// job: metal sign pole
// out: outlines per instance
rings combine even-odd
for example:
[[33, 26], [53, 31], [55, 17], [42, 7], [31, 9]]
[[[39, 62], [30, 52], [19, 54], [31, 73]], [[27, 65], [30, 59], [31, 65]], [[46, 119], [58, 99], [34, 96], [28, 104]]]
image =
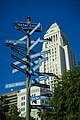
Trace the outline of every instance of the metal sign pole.
[[[27, 74], [27, 78], [26, 78], [26, 120], [30, 120], [30, 77], [32, 76], [30, 74]], [[27, 62], [28, 62], [27, 69], [28, 71], [30, 71], [30, 35], [29, 32], [31, 32], [29, 30], [27, 31]], [[29, 18], [27, 19], [27, 22], [29, 22]], [[29, 23], [28, 23], [29, 24]]]

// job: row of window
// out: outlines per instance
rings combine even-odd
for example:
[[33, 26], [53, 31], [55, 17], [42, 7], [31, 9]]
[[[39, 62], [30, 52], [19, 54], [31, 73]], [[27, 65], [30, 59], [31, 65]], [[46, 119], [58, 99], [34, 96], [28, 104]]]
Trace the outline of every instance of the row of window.
[[[57, 40], [58, 42], [58, 34], [56, 34], [48, 38], [52, 39], [52, 41], [56, 42]], [[45, 43], [45, 48], [49, 47], [47, 45], [51, 43], [51, 41], [50, 41], [49, 41]]]

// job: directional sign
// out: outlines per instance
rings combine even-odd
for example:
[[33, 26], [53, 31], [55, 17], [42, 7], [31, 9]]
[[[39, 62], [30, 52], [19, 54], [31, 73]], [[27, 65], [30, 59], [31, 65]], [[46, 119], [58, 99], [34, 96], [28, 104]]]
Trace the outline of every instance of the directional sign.
[[49, 50], [41, 52], [40, 52], [36, 54], [30, 55], [30, 58], [34, 58], [42, 55], [47, 54], [51, 51]]
[[[17, 22], [13, 23], [15, 24], [17, 30], [21, 30], [18, 28], [21, 28], [26, 31], [29, 30], [31, 31], [32, 30], [38, 25], [37, 23], [27, 24], [27, 22]], [[39, 26], [35, 31], [36, 32], [41, 32], [42, 28], [41, 23]]]
[[[15, 65], [22, 63], [26, 65], [29, 65], [26, 58], [23, 58], [23, 59], [18, 58], [18, 57], [12, 54], [11, 54], [11, 56], [13, 59], [17, 60], [17, 62], [14, 62]], [[32, 67], [33, 63], [31, 61], [30, 64]], [[19, 62], [18, 62], [19, 61]]]
[[[22, 62], [17, 61], [13, 63], [16, 65], [17, 65], [21, 63]], [[28, 60], [26, 58], [22, 58], [24, 59], [20, 59], [26, 61]]]
[[[39, 41], [37, 42], [41, 43], [45, 42], [52, 41], [52, 39], [39, 39]], [[36, 40], [32, 40], [31, 42], [32, 44], [36, 42]]]
[[36, 73], [40, 76], [47, 75], [51, 76], [55, 76], [56, 75], [52, 73], [48, 73], [40, 72], [34, 72]]
[[21, 50], [25, 50], [26, 51], [28, 49], [22, 46], [15, 45], [11, 43], [6, 43], [6, 47], [7, 46], [19, 49]]
[[16, 56], [12, 54], [11, 53], [11, 57], [16, 60], [24, 64], [25, 65], [29, 65], [28, 62], [24, 61]]
[[39, 110], [44, 109], [50, 110], [54, 110], [56, 109], [52, 106], [48, 106], [38, 105], [31, 105], [31, 109], [41, 109]]
[[46, 88], [50, 88], [50, 86], [45, 84], [43, 84], [36, 82], [37, 83], [32, 83], [31, 86], [36, 86]]
[[13, 47], [11, 47], [11, 51], [12, 50], [17, 53], [26, 58], [29, 57], [27, 55]]
[[33, 68], [32, 70], [34, 71], [38, 69], [42, 64], [42, 62], [41, 62], [34, 67]]
[[37, 78], [36, 77], [33, 81], [34, 83], [34, 80], [38, 81], [38, 82], [42, 80], [46, 80], [50, 77], [46, 75], [45, 76]]
[[45, 76], [33, 79], [32, 82], [33, 83], [39, 82], [38, 83], [43, 80], [46, 80], [50, 77], [48, 76], [45, 75]]
[[11, 62], [11, 67], [12, 67], [26, 74], [31, 74], [29, 72], [23, 69], [16, 65], [12, 63]]
[[40, 96], [31, 96], [30, 99], [32, 101], [41, 99], [45, 99], [53, 96], [51, 95], [53, 94], [44, 94]]
[[7, 43], [11, 43], [15, 45], [19, 43], [20, 44], [26, 44], [26, 41], [22, 41], [16, 40], [8, 40], [4, 41]]
[[37, 63], [43, 62], [48, 60], [48, 57], [44, 57], [46, 58], [42, 58], [31, 63], [35, 64], [39, 64]]
[[[35, 75], [39, 75], [33, 71], [30, 70], [29, 72], [26, 68], [26, 70], [22, 69], [26, 66], [24, 65], [25, 66], [20, 66], [20, 67], [12, 63], [11, 62], [11, 67], [16, 68], [11, 72], [14, 73], [19, 70], [20, 71], [26, 74], [32, 75], [30, 74]], [[16, 69], [17, 69], [17, 70], [16, 71]]]
[[38, 38], [30, 47], [30, 51], [33, 47], [34, 48], [35, 45], [39, 42], [40, 38]]
[[26, 85], [26, 81], [21, 81], [23, 82], [19, 82], [8, 84], [5, 85], [5, 88], [9, 88], [21, 86]]
[[[12, 70], [12, 73], [15, 73], [19, 71], [19, 70], [15, 68], [15, 69]], [[19, 67], [23, 69], [26, 68], [26, 65], [22, 65], [22, 66]], [[15, 65], [17, 64], [12, 63]], [[16, 63], [16, 62], [15, 61], [15, 63]]]

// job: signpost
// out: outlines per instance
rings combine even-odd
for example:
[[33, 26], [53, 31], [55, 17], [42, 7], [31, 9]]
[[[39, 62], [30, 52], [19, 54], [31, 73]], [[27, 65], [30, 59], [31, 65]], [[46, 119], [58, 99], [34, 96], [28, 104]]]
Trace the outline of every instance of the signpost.
[[[27, 17], [27, 22], [16, 22], [14, 23], [17, 30], [19, 30], [25, 33], [27, 35], [23, 37], [18, 40], [10, 41], [11, 40], [6, 40], [6, 46], [12, 47], [11, 48], [11, 50], [16, 53], [24, 57], [23, 59], [22, 57], [22, 59], [12, 54], [11, 55], [12, 58], [18, 61], [15, 62], [10, 65], [14, 68], [12, 72], [14, 73], [18, 71], [20, 71], [25, 74], [26, 74], [26, 107], [27, 105], [26, 114], [26, 120], [30, 120], [30, 100], [32, 101], [41, 99], [45, 99], [49, 97], [52, 97], [52, 94], [48, 93], [49, 94], [45, 94], [38, 96], [30, 97], [30, 88], [31, 86], [35, 86], [42, 87], [47, 89], [48, 88], [49, 90], [50, 86], [48, 85], [47, 85], [39, 83], [42, 80], [46, 80], [50, 77], [48, 76], [54, 76], [54, 74], [52, 73], [36, 72], [36, 71], [44, 61], [48, 60], [48, 57], [43, 58], [45, 54], [49, 54], [50, 50], [45, 51], [37, 53], [35, 53], [32, 49], [39, 43], [50, 41], [52, 40], [50, 39], [46, 40], [42, 40], [39, 38], [35, 41], [30, 42], [30, 38], [31, 34], [33, 34], [35, 32], [41, 32], [42, 28], [42, 25], [40, 23], [36, 24], [38, 23], [33, 23], [30, 21], [30, 17]], [[19, 82], [19, 83], [6, 84], [5, 88], [13, 87], [18, 86], [25, 84], [24, 82], [22, 83]], [[30, 84], [30, 79], [32, 75], [35, 76], [41, 76], [43, 77], [36, 78], [34, 79], [32, 84]], [[44, 106], [42, 107], [40, 108], [42, 109], [55, 109], [51, 106]], [[26, 48], [22, 46], [16, 45], [17, 44], [19, 43], [24, 44], [22, 43], [26, 44], [27, 47]], [[34, 109], [38, 109], [40, 106], [39, 105], [35, 106], [31, 105], [31, 108]], [[31, 59], [37, 59], [39, 60], [32, 61], [30, 62]], [[26, 53], [26, 55], [23, 51], [22, 53], [22, 50], [27, 52]], [[20, 66], [20, 64], [21, 63], [24, 65]], [[26, 70], [24, 69], [25, 67], [26, 69]]]
[[[20, 30], [20, 28], [24, 30], [25, 31], [29, 31], [27, 30], [32, 31], [37, 25], [37, 23], [29, 23], [28, 25], [28, 22], [16, 22], [14, 23], [17, 30]], [[35, 30], [35, 32], [41, 32], [42, 28], [41, 24], [39, 24], [39, 25]]]
[[45, 99], [53, 96], [51, 95], [53, 94], [46, 93], [48, 94], [45, 94], [37, 96], [33, 96], [31, 97], [31, 101], [33, 101], [41, 99]]
[[31, 105], [31, 109], [35, 109], [44, 110], [45, 109], [50, 110], [54, 110], [56, 109], [52, 106], [48, 106], [38, 105]]
[[30, 55], [30, 58], [34, 58], [42, 55], [47, 54], [51, 51], [49, 50], [41, 52], [34, 54]]
[[43, 84], [39, 83], [35, 82], [37, 83], [32, 83], [31, 86], [36, 86], [46, 88], [50, 88], [50, 85]]
[[5, 85], [5, 88], [11, 88], [21, 86], [26, 85], [26, 81], [21, 81], [23, 82], [19, 82], [8, 84]]

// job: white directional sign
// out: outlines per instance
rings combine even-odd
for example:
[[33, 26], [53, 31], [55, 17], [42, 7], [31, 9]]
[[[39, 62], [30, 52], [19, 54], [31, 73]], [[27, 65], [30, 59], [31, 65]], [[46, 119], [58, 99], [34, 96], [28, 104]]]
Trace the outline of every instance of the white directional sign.
[[30, 55], [30, 58], [34, 58], [42, 55], [47, 54], [51, 51], [49, 50], [41, 52], [38, 52], [40, 53]]
[[34, 83], [32, 83], [31, 86], [36, 86], [46, 88], [50, 88], [50, 85], [43, 84], [36, 82]]
[[22, 41], [14, 40], [7, 40], [4, 42], [9, 43], [11, 43], [15, 45], [18, 44], [26, 44], [26, 41]]
[[36, 79], [38, 82], [42, 80], [46, 80], [50, 77], [46, 75], [45, 75], [42, 77], [36, 78]]
[[[46, 61], [47, 59], [48, 61], [48, 57], [44, 58], [38, 60], [38, 64], [34, 67], [33, 66], [33, 71], [34, 71], [39, 68], [42, 64], [42, 62]], [[33, 62], [36, 63], [36, 61]]]
[[45, 99], [49, 97], [52, 97], [52, 94], [43, 94], [45, 95], [37, 96], [33, 96], [29, 99], [32, 101], [41, 99]]
[[[50, 39], [39, 39], [39, 43], [48, 42], [49, 41], [53, 41]], [[31, 42], [32, 44], [36, 42], [36, 40], [32, 40]]]
[[26, 85], [26, 81], [21, 81], [23, 82], [19, 82], [8, 84], [5, 85], [5, 88], [9, 88], [21, 86]]
[[[14, 69], [13, 68], [12, 73], [18, 72], [20, 70], [16, 69]], [[21, 66], [19, 67], [23, 69], [26, 68], [26, 65], [22, 65], [24, 66]]]
[[44, 75], [43, 77], [36, 78], [32, 80], [32, 83], [36, 82], [35, 81], [39, 82], [43, 80], [46, 80], [50, 77], [48, 75]]
[[[17, 30], [23, 30], [24, 32], [28, 30], [30, 31], [34, 29], [37, 25], [37, 23], [26, 24], [28, 23], [26, 22], [16, 22], [14, 23], [15, 25]], [[41, 32], [42, 28], [41, 23], [37, 28], [36, 30], [35, 28], [35, 32]]]
[[31, 105], [31, 109], [35, 109], [44, 110], [45, 109], [50, 110], [54, 110], [56, 109], [52, 106], [48, 106], [38, 105]]
[[38, 38], [30, 47], [30, 51], [33, 47], [34, 48], [35, 45], [39, 42], [40, 38]]
[[37, 70], [42, 64], [42, 62], [41, 62], [38, 64], [34, 67], [33, 66], [33, 71]]

